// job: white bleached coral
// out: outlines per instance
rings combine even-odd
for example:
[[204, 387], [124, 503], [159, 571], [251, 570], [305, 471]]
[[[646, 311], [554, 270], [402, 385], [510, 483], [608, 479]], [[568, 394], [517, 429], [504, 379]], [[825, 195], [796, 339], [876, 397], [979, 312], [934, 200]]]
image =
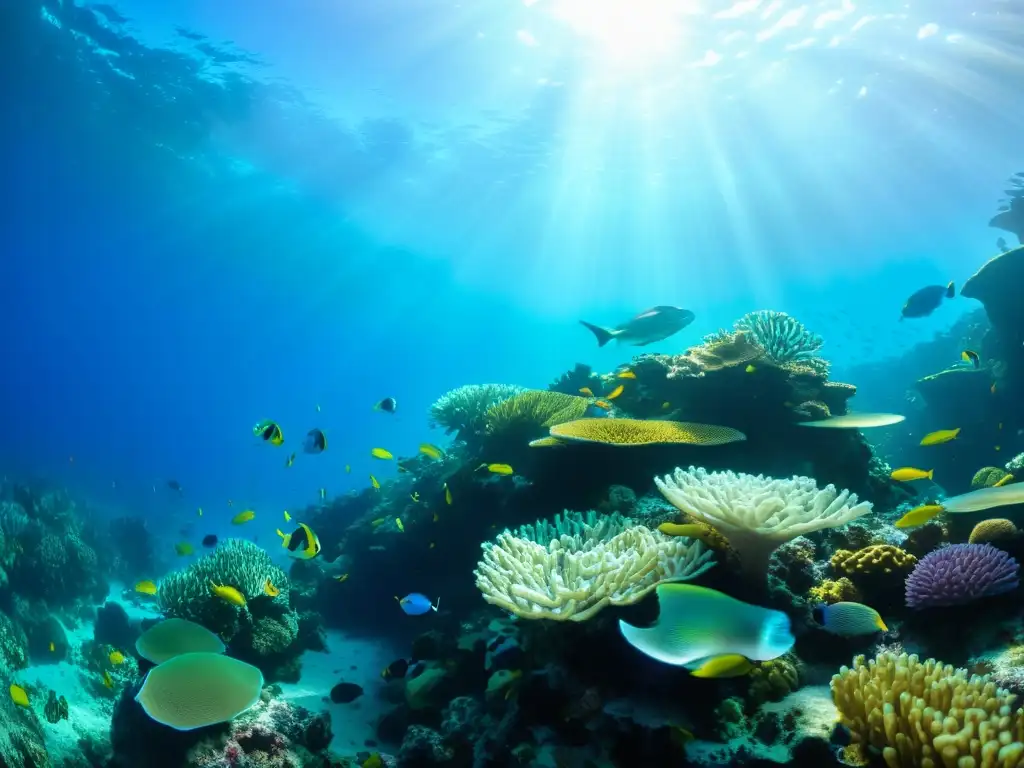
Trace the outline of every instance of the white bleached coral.
[[666, 499], [683, 512], [714, 527], [725, 536], [748, 572], [766, 574], [769, 557], [783, 543], [813, 531], [841, 526], [870, 512], [873, 506], [868, 502], [858, 502], [857, 496], [847, 490], [839, 491], [831, 484], [820, 490], [812, 478], [796, 476], [785, 480], [730, 472], [711, 472], [691, 466], [688, 471], [677, 468], [673, 474], [654, 481]]
[[662, 581], [690, 581], [714, 565], [714, 554], [699, 541], [669, 537], [641, 526], [629, 527], [606, 540], [582, 536], [561, 536], [544, 545], [505, 531], [493, 542], [483, 544], [484, 556], [475, 572], [477, 585], [487, 602], [522, 618], [585, 621], [607, 606], [636, 603]]

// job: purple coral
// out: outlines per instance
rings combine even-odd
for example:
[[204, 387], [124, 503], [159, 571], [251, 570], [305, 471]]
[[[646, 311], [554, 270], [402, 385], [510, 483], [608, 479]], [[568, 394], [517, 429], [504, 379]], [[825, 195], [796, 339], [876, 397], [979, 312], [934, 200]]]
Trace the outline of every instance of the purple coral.
[[1016, 560], [1005, 552], [989, 544], [954, 544], [934, 551], [920, 560], [906, 581], [906, 603], [908, 607], [917, 609], [929, 607], [960, 605], [985, 597], [1000, 594], [1017, 588], [1019, 566]]

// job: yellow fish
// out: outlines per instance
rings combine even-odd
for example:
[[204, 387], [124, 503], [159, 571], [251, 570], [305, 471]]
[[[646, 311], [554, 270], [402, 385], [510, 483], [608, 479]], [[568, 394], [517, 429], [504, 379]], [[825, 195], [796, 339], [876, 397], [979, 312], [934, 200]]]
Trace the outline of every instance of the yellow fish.
[[283, 515], [285, 521], [287, 522], [291, 521], [292, 518], [290, 514], [287, 510], [284, 510]]
[[187, 542], [180, 542], [175, 545], [175, 549], [176, 553], [180, 556], [187, 556], [192, 555], [194, 550], [192, 545]]
[[105, 670], [103, 673], [103, 685], [109, 689], [113, 689], [114, 685], [113, 680], [108, 671]]
[[692, 670], [690, 675], [700, 678], [723, 678], [744, 676], [753, 670], [754, 666], [746, 657], [736, 654], [726, 654], [708, 659]]
[[371, 526], [373, 527], [377, 527], [385, 522], [386, 522], [386, 518], [377, 518], [371, 522]]
[[992, 486], [995, 487], [1001, 487], [1009, 483], [1013, 482], [1014, 478], [1013, 474], [1007, 474]]
[[432, 459], [438, 460], [442, 458], [444, 454], [440, 448], [431, 444], [424, 443], [419, 446], [419, 452]]
[[621, 384], [605, 396], [607, 400], [612, 400], [618, 397], [623, 393], [624, 389], [624, 385]]
[[374, 489], [379, 491], [381, 487], [380, 484], [373, 474], [369, 475], [371, 484]]
[[950, 430], [940, 430], [929, 433], [920, 441], [920, 446], [928, 446], [942, 444], [954, 440], [958, 435], [962, 428], [957, 428]]
[[296, 453], [293, 453], [287, 458], [286, 463], [286, 468], [291, 467], [294, 463], [296, 457]]
[[240, 525], [253, 520], [256, 515], [254, 511], [249, 509], [239, 513], [233, 517], [231, 522], [236, 525]]
[[433, 522], [436, 523], [440, 520], [439, 516], [437, 512], [433, 512]]
[[384, 763], [380, 753], [372, 753], [366, 760], [362, 762], [360, 768], [384, 768]]
[[201, 517], [202, 517], [203, 513], [202, 507], [198, 507], [197, 512], [198, 516]]
[[907, 528], [921, 525], [937, 516], [944, 510], [943, 506], [936, 504], [927, 504], [915, 508], [911, 510], [898, 520], [894, 524], [896, 528]]
[[51, 652], [55, 652], [55, 644], [52, 640], [49, 644], [49, 651]]
[[617, 374], [617, 378], [624, 379], [636, 379], [637, 377], [635, 373], [631, 370], [628, 369], [621, 371]]
[[597, 407], [607, 411], [611, 409], [612, 405], [606, 400], [596, 400], [591, 404]]
[[681, 524], [669, 522], [664, 522], [657, 527], [660, 532], [670, 536], [677, 536], [697, 539], [715, 548], [719, 545], [713, 538], [712, 530], [705, 526], [693, 524]]
[[153, 595], [157, 595], [157, 587], [153, 581], [149, 580], [144, 580], [136, 583], [134, 588], [136, 592], [144, 594]]
[[752, 364], [748, 364], [745, 369], [746, 374], [751, 374], [757, 371], [756, 367]]
[[914, 480], [927, 479], [932, 480], [934, 470], [923, 470], [910, 467], [904, 467], [893, 471], [890, 476], [893, 480], [901, 482], [914, 481]]
[[210, 582], [212, 594], [233, 605], [241, 607], [245, 607], [247, 603], [245, 597], [239, 590], [232, 586], [224, 585], [218, 585], [211, 580]]
[[11, 684], [9, 690], [12, 701], [17, 705], [22, 707], [29, 708], [30, 706], [28, 695], [24, 688], [15, 684]]
[[348, 464], [345, 465], [345, 470], [346, 474], [350, 474], [351, 472], [351, 466]]
[[320, 488], [319, 491], [319, 495], [321, 500], [325, 500], [326, 498], [326, 493], [327, 493], [325, 488]]
[[514, 474], [513, 468], [510, 465], [501, 463], [493, 463], [485, 466], [492, 473], [502, 475], [510, 475]]
[[385, 449], [381, 448], [371, 448], [371, 456], [378, 459], [385, 460], [389, 460], [393, 458], [392, 453]]
[[404, 532], [405, 530], [404, 525], [401, 519], [399, 518], [395, 518], [395, 522], [396, 526], [400, 532]]
[[446, 503], [449, 505], [453, 505], [453, 497], [449, 487], [447, 486], [447, 482], [444, 485]]
[[265, 580], [264, 589], [264, 594], [271, 597], [275, 597], [280, 594], [280, 590], [274, 585], [269, 577]]
[[419, 502], [420, 500], [420, 496], [418, 492], [414, 492], [410, 494], [410, 498], [411, 498], [413, 502]]
[[349, 573], [344, 573], [344, 574], [334, 577], [339, 583], [342, 583], [346, 581], [349, 577]]
[[124, 655], [118, 650], [112, 650], [108, 657], [111, 664], [115, 665], [119, 665], [124, 663], [125, 659]]
[[593, 391], [588, 387], [583, 387], [578, 390], [580, 394], [581, 394], [587, 397], [593, 397], [594, 395]]
[[667, 401], [664, 401], [661, 406], [662, 410], [667, 410], [671, 407], [671, 403]]

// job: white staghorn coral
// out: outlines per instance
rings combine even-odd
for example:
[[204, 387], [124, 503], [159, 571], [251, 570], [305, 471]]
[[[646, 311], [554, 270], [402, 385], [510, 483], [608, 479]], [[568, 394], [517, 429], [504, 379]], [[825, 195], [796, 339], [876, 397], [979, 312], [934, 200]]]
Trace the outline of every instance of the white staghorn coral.
[[725, 536], [738, 555], [745, 570], [766, 575], [769, 557], [781, 544], [813, 531], [840, 526], [871, 512], [871, 502], [858, 502], [858, 497], [847, 490], [839, 491], [831, 484], [820, 490], [812, 478], [797, 476], [785, 480], [730, 472], [711, 472], [691, 466], [688, 471], [677, 468], [674, 474], [654, 479], [665, 498], [683, 512], [714, 527]]
[[605, 541], [579, 536], [563, 535], [545, 545], [503, 531], [495, 541], [483, 544], [484, 556], [475, 572], [476, 582], [486, 601], [522, 618], [585, 621], [609, 605], [634, 604], [663, 581], [690, 581], [714, 565], [714, 554], [700, 542], [684, 538], [672, 538], [639, 525], [620, 532]]

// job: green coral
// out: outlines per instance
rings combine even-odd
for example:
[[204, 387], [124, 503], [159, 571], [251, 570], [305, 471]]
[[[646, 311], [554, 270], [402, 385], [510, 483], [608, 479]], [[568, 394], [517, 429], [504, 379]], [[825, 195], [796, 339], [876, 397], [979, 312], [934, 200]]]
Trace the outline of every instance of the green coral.
[[[273, 563], [269, 555], [257, 545], [243, 540], [229, 539], [220, 544], [213, 552], [197, 560], [187, 568], [170, 574], [161, 583], [158, 595], [161, 607], [167, 615], [192, 620], [219, 634], [226, 641], [230, 641], [240, 630], [240, 608], [212, 595], [211, 582], [236, 588], [248, 601], [259, 599], [287, 608], [290, 585], [286, 573]], [[280, 590], [279, 595], [272, 598], [263, 594], [267, 578]]]
[[750, 674], [750, 687], [748, 691], [748, 701], [756, 707], [767, 701], [780, 701], [793, 691], [797, 690], [800, 686], [799, 661], [792, 653], [781, 657], [760, 663]]
[[4, 613], [0, 611], [0, 671], [5, 673], [14, 670], [24, 668], [28, 661], [28, 640], [20, 626]]
[[259, 656], [268, 656], [286, 651], [298, 637], [299, 627], [297, 616], [292, 611], [277, 618], [269, 617], [260, 618], [255, 623], [253, 627], [252, 647]]
[[973, 477], [971, 483], [971, 488], [976, 490], [982, 488], [991, 487], [995, 485], [1006, 477], [1008, 473], [1002, 469], [991, 466], [987, 466], [978, 470]]
[[554, 426], [583, 417], [591, 401], [585, 397], [544, 390], [529, 390], [516, 395], [490, 408], [486, 414], [486, 430], [489, 435], [505, 436], [521, 432], [535, 436]]
[[438, 399], [430, 408], [430, 426], [444, 428], [448, 434], [457, 433], [464, 439], [468, 436], [482, 433], [485, 427], [486, 414], [490, 408], [514, 396], [526, 391], [523, 387], [504, 384], [464, 385], [448, 392]]

